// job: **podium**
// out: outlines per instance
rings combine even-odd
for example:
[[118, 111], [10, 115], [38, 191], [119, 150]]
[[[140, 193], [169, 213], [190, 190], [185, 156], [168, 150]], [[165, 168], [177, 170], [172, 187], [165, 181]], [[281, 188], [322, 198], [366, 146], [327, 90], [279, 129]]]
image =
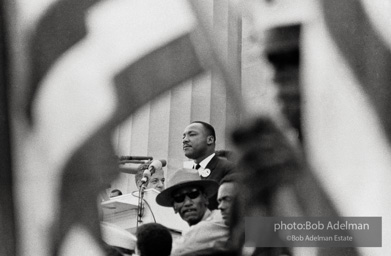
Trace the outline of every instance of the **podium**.
[[174, 237], [181, 234], [184, 230], [188, 228], [188, 224], [180, 218], [179, 214], [175, 214], [172, 207], [163, 207], [157, 204], [155, 199], [159, 192], [154, 189], [144, 189], [144, 196], [142, 222], [137, 224], [138, 204], [138, 191], [128, 194], [115, 197], [101, 203], [103, 214], [103, 221], [114, 224], [128, 231], [133, 234], [135, 234], [137, 230], [137, 225], [154, 222], [159, 223], [167, 227], [171, 232]]

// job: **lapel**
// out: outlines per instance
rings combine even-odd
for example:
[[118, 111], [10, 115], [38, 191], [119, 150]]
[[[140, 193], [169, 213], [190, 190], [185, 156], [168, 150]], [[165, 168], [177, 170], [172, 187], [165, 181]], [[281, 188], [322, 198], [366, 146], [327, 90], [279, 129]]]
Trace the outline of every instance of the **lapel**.
[[218, 161], [218, 157], [215, 155], [206, 166], [206, 168], [211, 170], [212, 171], [216, 168]]

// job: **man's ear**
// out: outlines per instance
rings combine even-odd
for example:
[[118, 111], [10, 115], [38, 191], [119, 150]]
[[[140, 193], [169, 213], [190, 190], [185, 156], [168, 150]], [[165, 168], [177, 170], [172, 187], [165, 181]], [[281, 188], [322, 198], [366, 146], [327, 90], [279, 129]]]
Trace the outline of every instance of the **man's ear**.
[[177, 214], [178, 212], [178, 211], [174, 205], [173, 207], [174, 213]]
[[214, 136], [210, 135], [208, 136], [207, 137], [207, 143], [208, 145], [213, 144], [215, 140]]

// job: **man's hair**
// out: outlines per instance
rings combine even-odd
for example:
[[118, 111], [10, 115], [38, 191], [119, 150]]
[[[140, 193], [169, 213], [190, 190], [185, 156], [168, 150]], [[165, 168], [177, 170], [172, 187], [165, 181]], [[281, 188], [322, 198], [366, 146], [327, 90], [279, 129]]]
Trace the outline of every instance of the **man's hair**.
[[114, 189], [110, 192], [110, 196], [112, 193], [118, 193], [118, 196], [122, 195], [122, 191], [118, 189]]
[[237, 183], [239, 182], [241, 178], [239, 173], [231, 173], [227, 175], [221, 180], [219, 185], [221, 186], [224, 183]]
[[148, 223], [139, 227], [137, 231], [137, 245], [139, 252], [140, 256], [157, 256], [155, 255], [164, 256], [168, 256], [171, 254], [172, 244], [172, 237], [170, 231], [164, 226], [160, 224], [156, 223]]
[[203, 125], [203, 126], [207, 132], [207, 135], [210, 136], [210, 135], [214, 137], [214, 142], [216, 142], [216, 136], [214, 127], [208, 123], [201, 121], [194, 121], [190, 124], [198, 123], [202, 125]]

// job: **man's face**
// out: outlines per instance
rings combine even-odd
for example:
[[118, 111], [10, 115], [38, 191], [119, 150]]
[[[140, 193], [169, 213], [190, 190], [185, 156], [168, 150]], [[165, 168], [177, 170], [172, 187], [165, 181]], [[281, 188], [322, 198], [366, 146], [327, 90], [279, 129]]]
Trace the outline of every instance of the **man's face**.
[[219, 202], [218, 208], [221, 212], [223, 218], [226, 225], [229, 225], [230, 216], [232, 207], [232, 203], [234, 198], [235, 192], [235, 184], [231, 182], [221, 184], [218, 191], [218, 198], [217, 196], [218, 204]]
[[157, 169], [153, 175], [152, 175], [148, 184], [147, 188], [153, 188], [159, 191], [162, 191], [164, 188], [164, 181], [165, 183], [164, 173], [163, 169], [159, 168], [161, 169]]
[[213, 143], [212, 136], [207, 136], [206, 131], [201, 123], [193, 123], [186, 127], [183, 134], [183, 149], [185, 156], [191, 159], [195, 160], [200, 158], [207, 154], [208, 146]]
[[179, 213], [181, 218], [187, 222], [191, 226], [196, 224], [201, 221], [207, 208], [208, 201], [206, 197], [198, 187], [191, 186], [193, 187], [187, 187], [179, 189], [172, 194], [174, 199], [174, 205], [173, 205], [175, 212]]

